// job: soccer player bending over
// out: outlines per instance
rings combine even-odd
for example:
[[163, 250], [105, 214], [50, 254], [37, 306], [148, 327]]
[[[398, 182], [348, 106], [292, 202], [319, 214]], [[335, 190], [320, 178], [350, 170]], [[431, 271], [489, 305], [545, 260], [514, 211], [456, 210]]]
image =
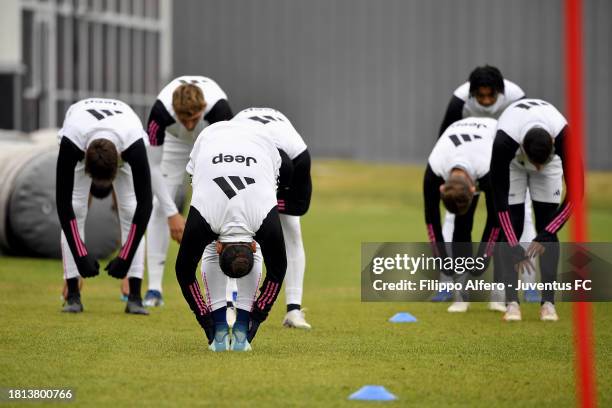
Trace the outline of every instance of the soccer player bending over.
[[310, 154], [304, 141], [286, 116], [277, 110], [269, 108], [249, 108], [237, 113], [233, 121], [242, 121], [261, 128], [268, 134], [277, 148], [285, 152], [292, 163], [293, 171], [290, 184], [277, 190], [278, 207], [287, 254], [287, 271], [285, 279], [285, 292], [287, 312], [283, 320], [283, 326], [310, 330], [311, 326], [305, 319], [304, 312], [301, 308], [305, 267], [305, 255], [301, 232], [300, 217], [308, 211], [312, 192], [312, 184], [310, 171], [311, 163]]
[[170, 237], [180, 243], [186, 222], [174, 202], [174, 198], [185, 177], [185, 167], [189, 159], [189, 154], [197, 137], [206, 126], [217, 122], [231, 119], [233, 115], [227, 100], [227, 96], [217, 83], [211, 79], [203, 76], [182, 76], [173, 80], [161, 90], [152, 108], [148, 119], [147, 130], [151, 147], [149, 151], [152, 170], [158, 169], [165, 175], [159, 193], [154, 201], [152, 215], [148, 226], [146, 239], [148, 280], [148, 289], [145, 295], [144, 305], [148, 307], [163, 305], [162, 284], [164, 269]]
[[131, 108], [121, 101], [109, 99], [85, 99], [72, 105], [67, 112], [63, 126], [59, 133], [60, 148], [57, 165], [56, 200], [58, 214], [62, 229], [61, 242], [64, 273], [68, 288], [66, 303], [62, 311], [76, 313], [83, 312], [78, 281], [79, 274], [85, 278], [99, 275], [99, 265], [89, 252], [84, 242], [84, 228], [90, 194], [100, 198], [107, 196], [114, 190], [121, 229], [121, 251], [105, 268], [111, 276], [120, 279], [128, 277], [129, 285], [129, 294], [125, 312], [133, 314], [149, 314], [143, 307], [140, 293], [144, 267], [144, 249], [140, 242], [146, 228], [152, 209], [152, 185], [150, 169], [145, 146], [148, 142], [140, 120]]
[[[192, 175], [193, 197], [176, 263], [176, 275], [184, 297], [206, 334], [211, 351], [248, 351], [259, 326], [266, 318], [279, 293], [287, 268], [287, 261], [276, 196], [277, 180], [281, 166], [281, 155], [269, 137], [255, 127], [231, 120], [211, 125], [200, 134], [190, 155], [187, 171]], [[227, 277], [237, 278], [237, 316], [230, 335], [226, 315], [226, 291]], [[197, 264], [202, 257], [203, 284], [207, 294], [205, 302], [196, 275]], [[262, 273], [262, 257], [267, 273], [257, 297], [257, 292]]]
[[[467, 118], [454, 123], [442, 134], [429, 157], [424, 179], [425, 218], [429, 239], [441, 256], [447, 257], [441, 225], [439, 204], [441, 198], [448, 212], [455, 215], [452, 251], [452, 257], [472, 257], [471, 245], [474, 216], [481, 192], [486, 193], [487, 220], [477, 255], [490, 257], [499, 233], [493, 201], [489, 172], [491, 149], [496, 129], [496, 120], [488, 118]], [[466, 312], [470, 304], [462, 298], [456, 301], [448, 308], [449, 312]], [[468, 277], [468, 272], [452, 277], [460, 282], [465, 283]], [[489, 306], [491, 310], [499, 310], [505, 305], [491, 302]], [[482, 274], [487, 268], [477, 271], [469, 271], [474, 275]], [[447, 271], [452, 276], [454, 271]]]
[[[506, 321], [521, 321], [521, 314], [517, 294], [517, 268], [533, 267], [532, 258], [540, 255], [540, 268], [543, 283], [552, 282], [556, 279], [559, 251], [557, 233], [570, 216], [572, 204], [567, 193], [562, 204], [561, 199], [563, 176], [567, 169], [567, 161], [565, 157], [565, 146], [567, 135], [567, 121], [559, 111], [550, 103], [537, 99], [524, 99], [511, 104], [499, 119], [491, 160], [491, 176], [494, 189], [495, 205], [503, 232], [502, 236], [508, 243], [512, 261], [503, 263], [506, 288], [507, 311], [504, 317]], [[526, 251], [521, 247], [517, 237], [521, 236], [523, 223], [525, 195], [527, 188], [531, 192], [537, 235]], [[558, 317], [554, 305], [554, 290], [543, 290], [540, 317], [544, 321], [557, 321]], [[568, 184], [565, 178], [568, 190], [576, 187]], [[541, 243], [552, 243], [545, 246]]]
[[[515, 83], [505, 78], [497, 67], [486, 65], [477, 67], [470, 73], [468, 80], [455, 90], [448, 104], [446, 112], [439, 130], [438, 137], [454, 122], [469, 117], [489, 117], [497, 120], [505, 109], [512, 103], [525, 97], [524, 91]], [[531, 204], [528, 191], [526, 197], [526, 208], [522, 239], [524, 241], [530, 241], [536, 236], [531, 215]], [[443, 223], [442, 232], [446, 242], [453, 242], [454, 214], [447, 212]], [[436, 301], [448, 301], [452, 295], [449, 291], [441, 291], [431, 300]], [[535, 290], [525, 291], [525, 298], [529, 301], [539, 301], [539, 294]], [[505, 308], [500, 301], [495, 304], [501, 305]], [[441, 276], [442, 280], [450, 279]], [[501, 310], [500, 306], [495, 308]]]

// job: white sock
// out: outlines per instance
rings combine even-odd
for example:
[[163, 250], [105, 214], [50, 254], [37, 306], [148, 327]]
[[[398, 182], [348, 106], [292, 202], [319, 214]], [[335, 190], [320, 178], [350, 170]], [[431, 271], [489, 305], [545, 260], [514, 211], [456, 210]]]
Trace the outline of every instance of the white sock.
[[[536, 236], [536, 232], [535, 227], [533, 223], [532, 212], [532, 201], [530, 197], [529, 191], [526, 192], [525, 205], [524, 222], [522, 234], [520, 238], [521, 245], [526, 249], [528, 248], [531, 242]], [[520, 272], [522, 272], [520, 278], [523, 281], [529, 283], [535, 283], [536, 281], [535, 273], [529, 274], [527, 268], [525, 268]]]
[[300, 219], [298, 216], [293, 216], [281, 214], [280, 218], [285, 242], [287, 257], [287, 270], [285, 278], [285, 284], [286, 304], [296, 304], [301, 305], [303, 292], [303, 283], [305, 267], [305, 254], [301, 236]]
[[[452, 242], [453, 237], [454, 229], [455, 214], [446, 211], [444, 221], [442, 228], [443, 239], [447, 242]], [[439, 281], [442, 282], [449, 283], [453, 282], [453, 277], [445, 274], [444, 273], [440, 273]]]
[[162, 284], [165, 265], [170, 238], [167, 218], [163, 213], [157, 199], [154, 199], [154, 205], [150, 220], [147, 227], [146, 242], [147, 267], [148, 275], [148, 289], [162, 292]]
[[148, 254], [147, 259], [148, 281], [148, 290], [156, 290], [162, 293], [162, 283], [164, 270], [165, 266], [166, 256], [165, 254]]

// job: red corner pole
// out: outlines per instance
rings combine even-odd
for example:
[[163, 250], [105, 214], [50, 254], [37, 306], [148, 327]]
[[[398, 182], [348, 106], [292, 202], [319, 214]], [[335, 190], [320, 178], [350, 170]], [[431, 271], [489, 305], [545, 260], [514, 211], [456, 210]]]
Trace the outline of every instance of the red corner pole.
[[[565, 0], [565, 33], [566, 53], [566, 93], [568, 120], [571, 134], [567, 143], [569, 167], [568, 178], [573, 181], [573, 185], [583, 187], [582, 163], [586, 163], [583, 148], [583, 136], [584, 126], [582, 32], [582, 0]], [[592, 312], [590, 303], [582, 302], [575, 302], [574, 307], [574, 328], [577, 406], [590, 408], [596, 406], [596, 391], [593, 352]], [[571, 237], [573, 242], [587, 242], [587, 235], [585, 201], [580, 199], [580, 187], [570, 191], [570, 199], [575, 205], [571, 225]]]

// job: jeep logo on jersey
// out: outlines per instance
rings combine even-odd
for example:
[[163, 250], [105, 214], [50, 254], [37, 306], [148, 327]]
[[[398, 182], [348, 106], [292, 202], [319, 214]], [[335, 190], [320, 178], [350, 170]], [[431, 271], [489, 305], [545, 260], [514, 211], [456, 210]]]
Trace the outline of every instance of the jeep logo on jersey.
[[246, 163], [247, 168], [252, 163], [257, 163], [257, 160], [253, 157], [249, 156], [245, 157], [246, 156], [238, 155], [234, 156], [229, 154], [225, 155], [223, 153], [219, 153], [218, 155], [213, 157], [212, 162], [213, 164], [226, 163], [230, 163], [235, 161], [237, 163]]

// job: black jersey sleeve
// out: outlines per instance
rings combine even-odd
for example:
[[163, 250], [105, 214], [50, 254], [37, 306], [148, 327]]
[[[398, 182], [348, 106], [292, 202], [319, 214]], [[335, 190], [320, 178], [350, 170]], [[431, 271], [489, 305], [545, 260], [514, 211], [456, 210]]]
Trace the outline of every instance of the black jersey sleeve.
[[97, 275], [99, 266], [93, 257], [89, 254], [85, 244], [80, 235], [77, 222], [72, 203], [72, 197], [74, 185], [74, 173], [77, 163], [84, 158], [84, 152], [66, 137], [62, 137], [61, 139], [56, 171], [56, 205], [59, 221], [74, 259], [80, 275], [84, 277], [92, 277]]
[[311, 163], [311, 159], [308, 150], [306, 150], [292, 160], [293, 166], [293, 175], [291, 184], [289, 188], [284, 190], [279, 189], [278, 193], [279, 213], [284, 214], [298, 216], [305, 215], [309, 208], [312, 194]]
[[166, 128], [176, 122], [174, 118], [170, 114], [160, 100], [156, 100], [152, 108], [148, 119], [147, 128], [147, 132], [151, 146], [161, 146], [164, 142]]
[[149, 164], [147, 157], [144, 141], [140, 139], [128, 147], [121, 155], [123, 160], [130, 165], [137, 204], [128, 236], [119, 253], [118, 257], [130, 265], [146, 229], [152, 210], [152, 199], [151, 178]]
[[220, 121], [229, 120], [233, 118], [233, 113], [229, 104], [227, 100], [221, 98], [203, 118], [210, 124], [212, 124]]
[[456, 97], [458, 96], [453, 95], [447, 107], [447, 109], [439, 130], [438, 138], [442, 135], [447, 128], [453, 123], [463, 118], [463, 109], [465, 102], [461, 98]]
[[494, 204], [500, 225], [505, 235], [510, 246], [514, 247], [519, 244], [510, 219], [508, 200], [510, 184], [510, 163], [514, 158], [519, 147], [518, 143], [502, 130], [498, 130], [494, 141], [493, 146], [490, 168], [490, 177], [492, 185], [496, 187], [493, 190]]
[[575, 189], [579, 191], [578, 197], [582, 199], [584, 192], [584, 171], [582, 161], [577, 166], [580, 171], [580, 176], [577, 185], [573, 179], [569, 177], [568, 160], [566, 151], [567, 147], [568, 127], [566, 125], [555, 139], [555, 153], [560, 157], [563, 168], [563, 172], [567, 190], [563, 201], [552, 218], [552, 220], [536, 238], [536, 241], [548, 241], [566, 222], [571, 214], [573, 208], [573, 204], [570, 199], [570, 192]]
[[260, 293], [252, 308], [251, 314], [251, 318], [259, 322], [263, 322], [267, 317], [277, 297], [286, 273], [287, 265], [286, 250], [278, 210], [275, 206], [268, 214], [256, 234], [254, 238], [258, 243], [261, 249], [264, 262], [266, 269], [266, 277], [260, 289]]
[[210, 343], [214, 336], [214, 323], [211, 315], [209, 306], [204, 300], [196, 275], [197, 266], [207, 245], [218, 239], [218, 235], [213, 232], [210, 226], [195, 207], [191, 206], [187, 218], [183, 238], [180, 245], [175, 265], [176, 277], [184, 297], [195, 316], [197, 321], [205, 332]]
[[440, 210], [440, 185], [444, 184], [444, 179], [436, 175], [429, 164], [428, 165], [425, 172], [423, 184], [423, 191], [425, 215], [425, 221], [429, 240], [432, 245], [435, 254], [443, 257], [447, 256], [442, 232]]
[[281, 165], [279, 170], [278, 185], [278, 191], [285, 191], [289, 189], [292, 183], [294, 168], [293, 163], [285, 151], [281, 149], [277, 149], [279, 154], [281, 158]]

